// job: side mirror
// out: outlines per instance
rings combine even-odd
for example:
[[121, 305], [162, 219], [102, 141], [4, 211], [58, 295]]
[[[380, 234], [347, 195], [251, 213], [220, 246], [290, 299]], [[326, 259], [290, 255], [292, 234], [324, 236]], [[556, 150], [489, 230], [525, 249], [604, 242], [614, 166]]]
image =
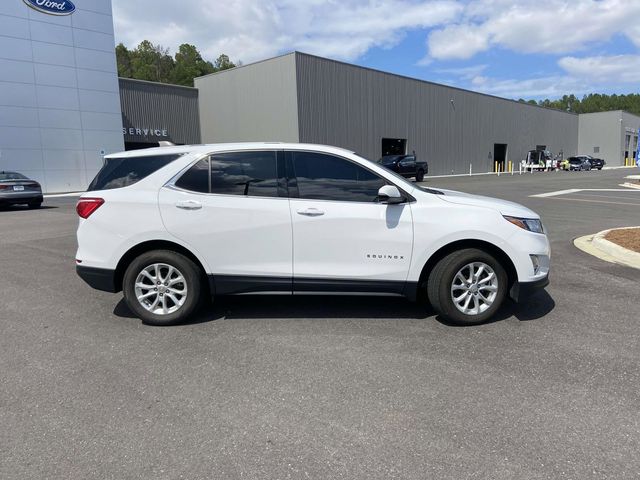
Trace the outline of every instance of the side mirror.
[[405, 202], [405, 198], [403, 197], [401, 193], [396, 186], [392, 185], [384, 185], [379, 189], [378, 194], [378, 199], [379, 203], [388, 204], [397, 204]]

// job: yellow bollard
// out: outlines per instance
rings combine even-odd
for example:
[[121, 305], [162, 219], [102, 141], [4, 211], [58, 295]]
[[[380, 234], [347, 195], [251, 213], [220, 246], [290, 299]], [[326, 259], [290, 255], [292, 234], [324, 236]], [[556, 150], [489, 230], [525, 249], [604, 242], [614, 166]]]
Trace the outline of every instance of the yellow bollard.
[[496, 160], [494, 163], [494, 172], [497, 173], [498, 171], [498, 163]]

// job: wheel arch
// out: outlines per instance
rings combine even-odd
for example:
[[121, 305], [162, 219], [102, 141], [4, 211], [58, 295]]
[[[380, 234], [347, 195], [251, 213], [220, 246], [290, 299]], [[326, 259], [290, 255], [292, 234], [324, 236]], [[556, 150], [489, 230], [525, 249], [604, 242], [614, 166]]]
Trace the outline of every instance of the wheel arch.
[[416, 299], [426, 297], [426, 283], [435, 265], [443, 258], [453, 252], [468, 248], [475, 248], [485, 251], [495, 257], [505, 269], [508, 279], [508, 292], [518, 278], [517, 271], [513, 262], [506, 252], [494, 244], [484, 240], [472, 239], [464, 239], [451, 242], [443, 246], [431, 255], [423, 267], [416, 288], [415, 292], [408, 292], [409, 298]]
[[[167, 250], [177, 252], [192, 260], [199, 269], [204, 277], [206, 277], [206, 271], [202, 263], [195, 254], [194, 254], [187, 248], [177, 243], [166, 240], [151, 240], [142, 242], [132, 247], [126, 251], [119, 261], [116, 267], [114, 277], [114, 284], [116, 291], [121, 291], [124, 274], [127, 268], [134, 259], [144, 253], [155, 250]], [[204, 287], [208, 286], [208, 282], [203, 282]]]

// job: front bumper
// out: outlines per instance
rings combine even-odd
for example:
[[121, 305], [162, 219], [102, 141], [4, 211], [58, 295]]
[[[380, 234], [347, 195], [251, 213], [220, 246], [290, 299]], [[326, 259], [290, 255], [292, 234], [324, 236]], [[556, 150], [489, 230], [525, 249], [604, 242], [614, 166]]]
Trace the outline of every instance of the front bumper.
[[508, 295], [516, 302], [520, 302], [530, 297], [547, 286], [549, 285], [549, 274], [537, 280], [529, 282], [520, 282], [516, 281], [512, 286]]
[[115, 272], [114, 270], [76, 265], [76, 272], [88, 285], [95, 289], [108, 292], [114, 293], [118, 291], [115, 285]]

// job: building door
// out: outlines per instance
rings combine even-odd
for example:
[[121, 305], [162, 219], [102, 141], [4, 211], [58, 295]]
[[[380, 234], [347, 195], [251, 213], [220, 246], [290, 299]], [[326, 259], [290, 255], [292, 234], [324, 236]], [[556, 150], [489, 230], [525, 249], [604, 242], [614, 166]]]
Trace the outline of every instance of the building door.
[[493, 155], [494, 163], [494, 167], [496, 171], [500, 171], [504, 172], [505, 171], [507, 151], [507, 144], [499, 144], [495, 143], [494, 146], [494, 151]]
[[406, 155], [406, 145], [407, 141], [406, 139], [392, 138], [382, 138], [382, 156], [391, 155]]
[[630, 159], [629, 154], [630, 148], [631, 136], [632, 135], [628, 134], [625, 137], [625, 150], [624, 155], [625, 163], [629, 157]]

